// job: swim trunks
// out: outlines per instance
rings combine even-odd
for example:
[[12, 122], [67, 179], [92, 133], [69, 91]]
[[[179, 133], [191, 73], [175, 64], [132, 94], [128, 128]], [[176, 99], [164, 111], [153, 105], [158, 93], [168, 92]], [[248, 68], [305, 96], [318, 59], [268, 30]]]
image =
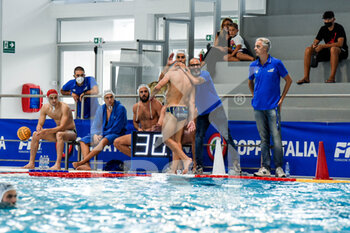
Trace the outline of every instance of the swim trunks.
[[177, 118], [177, 122], [178, 121], [186, 120], [187, 119], [189, 114], [188, 109], [188, 107], [184, 106], [171, 106], [166, 108], [166, 112], [168, 112], [170, 113]]

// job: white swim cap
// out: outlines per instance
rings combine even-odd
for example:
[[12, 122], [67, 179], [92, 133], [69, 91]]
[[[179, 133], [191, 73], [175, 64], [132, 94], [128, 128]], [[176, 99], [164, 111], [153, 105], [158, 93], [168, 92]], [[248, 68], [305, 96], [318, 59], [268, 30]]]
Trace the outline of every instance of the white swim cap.
[[12, 190], [16, 190], [14, 186], [8, 183], [0, 183], [0, 202], [2, 202], [3, 197], [6, 192]]
[[115, 95], [112, 90], [105, 90], [103, 94], [103, 98], [104, 97], [109, 94], [112, 94], [114, 98]]
[[146, 84], [140, 84], [137, 90], [137, 94], [139, 95], [139, 90], [144, 87], [146, 87], [148, 90], [149, 94], [151, 94], [151, 91], [148, 85]]

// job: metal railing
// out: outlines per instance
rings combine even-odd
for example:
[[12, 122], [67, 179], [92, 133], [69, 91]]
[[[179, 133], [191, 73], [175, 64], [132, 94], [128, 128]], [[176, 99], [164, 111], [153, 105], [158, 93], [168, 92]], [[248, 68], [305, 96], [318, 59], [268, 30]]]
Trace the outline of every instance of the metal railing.
[[[286, 98], [349, 98], [350, 94], [287, 94]], [[0, 99], [5, 98], [39, 98], [46, 97], [46, 95], [30, 94], [0, 94]], [[239, 97], [248, 98], [252, 98], [252, 94], [242, 94], [238, 93], [240, 94], [219, 94], [220, 99], [221, 98], [235, 98]], [[101, 95], [84, 95], [81, 102], [82, 106], [81, 107], [81, 114], [80, 119], [84, 119], [83, 115], [84, 111], [84, 102], [86, 98], [100, 98], [103, 96]], [[134, 98], [136, 99], [140, 97], [136, 94], [124, 94], [122, 95], [115, 95], [115, 98]], [[65, 95], [59, 95], [59, 98], [72, 98], [71, 96]], [[160, 97], [165, 98], [165, 95], [158, 94], [156, 97]], [[75, 102], [75, 116], [77, 113], [77, 105]], [[77, 116], [74, 117], [77, 118]]]

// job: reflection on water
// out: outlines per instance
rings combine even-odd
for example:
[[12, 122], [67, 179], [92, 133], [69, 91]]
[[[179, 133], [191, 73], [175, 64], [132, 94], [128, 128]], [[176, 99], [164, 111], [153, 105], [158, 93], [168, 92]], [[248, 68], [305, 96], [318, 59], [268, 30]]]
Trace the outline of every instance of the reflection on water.
[[195, 178], [159, 175], [152, 177], [136, 177], [115, 179], [103, 178], [82, 179], [34, 178], [1, 175], [0, 182], [9, 182], [17, 186], [19, 197], [16, 209], [0, 209], [0, 232], [16, 231], [37, 232], [147, 232], [260, 232], [300, 232], [325, 231], [330, 232], [337, 231], [341, 232], [350, 231], [350, 184], [325, 184], [286, 182], [273, 182], [254, 180]]

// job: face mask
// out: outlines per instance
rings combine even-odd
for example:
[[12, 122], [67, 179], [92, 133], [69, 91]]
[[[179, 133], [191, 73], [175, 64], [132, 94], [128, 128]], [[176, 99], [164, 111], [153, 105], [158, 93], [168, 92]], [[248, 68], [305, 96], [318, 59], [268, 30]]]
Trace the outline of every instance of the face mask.
[[84, 82], [84, 77], [83, 77], [80, 76], [76, 78], [76, 82], [80, 85]]
[[111, 106], [110, 104], [108, 107], [109, 110], [112, 110], [113, 108], [112, 104]]
[[325, 21], [324, 25], [327, 27], [331, 27], [332, 26], [332, 22], [328, 22], [326, 23]]
[[198, 77], [200, 75], [201, 71], [201, 69], [199, 68], [193, 68], [191, 69], [190, 70], [191, 74], [196, 77]]

